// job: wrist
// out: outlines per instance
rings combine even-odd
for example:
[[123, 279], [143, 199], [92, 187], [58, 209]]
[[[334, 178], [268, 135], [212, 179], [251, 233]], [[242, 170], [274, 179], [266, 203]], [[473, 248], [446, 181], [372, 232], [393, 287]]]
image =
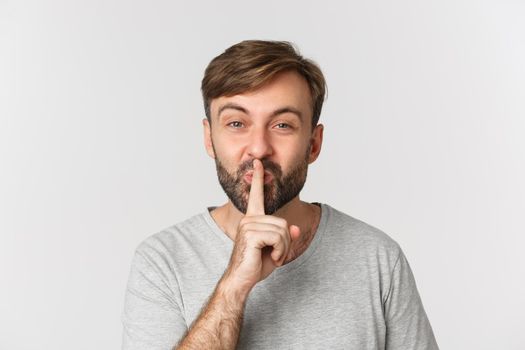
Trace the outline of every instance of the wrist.
[[216, 294], [220, 295], [226, 302], [226, 303], [232, 307], [238, 307], [243, 308], [252, 287], [239, 283], [232, 278], [227, 276], [223, 276], [217, 285]]

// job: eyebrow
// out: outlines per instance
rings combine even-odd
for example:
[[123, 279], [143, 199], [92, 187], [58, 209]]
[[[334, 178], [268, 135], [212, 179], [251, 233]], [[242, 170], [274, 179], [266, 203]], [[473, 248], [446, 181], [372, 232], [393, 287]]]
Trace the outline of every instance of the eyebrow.
[[[295, 114], [301, 121], [302, 123], [303, 119], [303, 116], [300, 110], [290, 106], [286, 106], [281, 108], [280, 108], [272, 112], [271, 117], [274, 117], [280, 115], [280, 114], [289, 113]], [[220, 118], [221, 114], [224, 110], [231, 109], [244, 113], [249, 115], [248, 111], [243, 107], [237, 104], [233, 103], [227, 103], [225, 104], [219, 108], [218, 113], [218, 118]]]
[[218, 116], [219, 118], [221, 114], [224, 110], [228, 109], [232, 109], [235, 110], [248, 114], [247, 110], [241, 106], [234, 103], [226, 103], [226, 104], [220, 107], [218, 112]]

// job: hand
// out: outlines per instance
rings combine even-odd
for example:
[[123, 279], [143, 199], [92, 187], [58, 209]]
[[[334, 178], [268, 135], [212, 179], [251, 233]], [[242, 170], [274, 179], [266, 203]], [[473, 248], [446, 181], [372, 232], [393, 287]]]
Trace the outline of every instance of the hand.
[[277, 267], [282, 265], [290, 252], [291, 241], [297, 239], [300, 235], [300, 228], [294, 225], [288, 226], [287, 220], [275, 216], [265, 215], [264, 208], [264, 169], [260, 160], [254, 159], [253, 165], [254, 169], [246, 214], [240, 221], [231, 258], [225, 276], [243, 291], [249, 292], [255, 284], [264, 279]]

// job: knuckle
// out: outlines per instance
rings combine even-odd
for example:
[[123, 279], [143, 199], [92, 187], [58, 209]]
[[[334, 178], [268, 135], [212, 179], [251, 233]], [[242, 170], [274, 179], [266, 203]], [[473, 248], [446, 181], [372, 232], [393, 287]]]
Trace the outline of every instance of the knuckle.
[[279, 226], [283, 227], [287, 227], [287, 221], [283, 218], [278, 218], [278, 221], [277, 222]]
[[248, 242], [254, 244], [259, 241], [261, 240], [261, 236], [259, 232], [250, 230], [248, 231], [247, 232], [245, 238]]
[[285, 242], [282, 234], [280, 233], [274, 232], [274, 238], [276, 241], [277, 245], [285, 244], [283, 243]]
[[285, 240], [287, 235], [287, 229], [283, 227], [279, 226], [275, 227], [275, 233], [278, 234], [281, 240]]
[[249, 217], [246, 216], [242, 218], [241, 219], [239, 222], [239, 227], [241, 227], [245, 225], [250, 222], [250, 221]]

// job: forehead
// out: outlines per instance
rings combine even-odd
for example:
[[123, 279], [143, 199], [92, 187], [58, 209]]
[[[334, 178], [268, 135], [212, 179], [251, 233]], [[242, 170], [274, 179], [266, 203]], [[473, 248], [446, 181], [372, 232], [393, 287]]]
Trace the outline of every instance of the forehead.
[[217, 118], [220, 107], [230, 103], [239, 104], [250, 113], [257, 114], [268, 114], [278, 109], [285, 107], [290, 107], [299, 110], [305, 116], [307, 120], [311, 120], [312, 110], [312, 100], [309, 87], [305, 79], [296, 72], [290, 71], [278, 74], [267, 83], [258, 89], [231, 96], [222, 96], [211, 100], [210, 106], [211, 116]]

